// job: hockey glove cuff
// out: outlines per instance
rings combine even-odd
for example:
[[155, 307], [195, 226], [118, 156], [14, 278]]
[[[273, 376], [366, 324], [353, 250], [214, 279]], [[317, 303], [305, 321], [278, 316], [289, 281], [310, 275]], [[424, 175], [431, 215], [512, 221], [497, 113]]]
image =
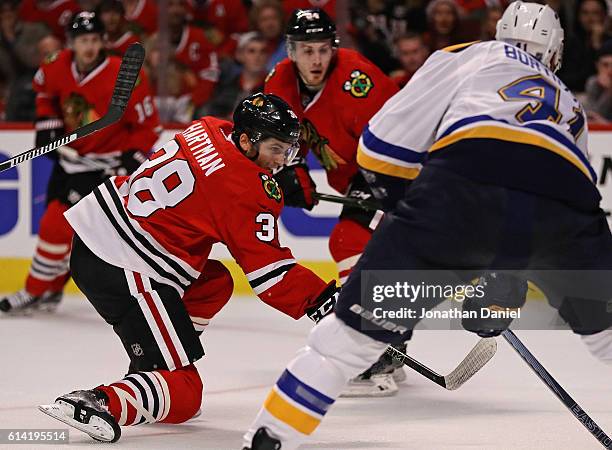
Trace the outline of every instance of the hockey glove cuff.
[[317, 323], [324, 317], [332, 313], [334, 309], [340, 290], [336, 285], [336, 281], [331, 281], [317, 297], [314, 301], [312, 306], [308, 307], [305, 312], [308, 317], [313, 321]]

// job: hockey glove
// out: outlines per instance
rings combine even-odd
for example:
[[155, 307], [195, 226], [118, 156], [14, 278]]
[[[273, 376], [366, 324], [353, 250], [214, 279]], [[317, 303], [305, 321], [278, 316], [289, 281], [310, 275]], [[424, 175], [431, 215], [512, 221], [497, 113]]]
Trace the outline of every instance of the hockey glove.
[[528, 287], [527, 282], [514, 276], [502, 273], [488, 273], [479, 279], [478, 283], [485, 295], [480, 298], [473, 296], [465, 299], [463, 303], [463, 312], [469, 311], [473, 317], [462, 317], [462, 326], [467, 330], [475, 333], [482, 337], [495, 337], [508, 328], [514, 317], [526, 301]]
[[306, 309], [306, 315], [313, 321], [317, 323], [324, 317], [332, 313], [334, 309], [340, 290], [336, 285], [336, 281], [331, 281], [321, 293], [317, 297], [314, 301], [312, 306]]
[[[40, 147], [46, 145], [64, 134], [64, 124], [62, 118], [44, 116], [36, 119], [35, 124], [36, 135], [35, 136], [35, 143], [36, 147]], [[50, 152], [44, 155], [53, 160], [57, 160], [58, 156], [56, 152]]]
[[147, 160], [147, 156], [143, 152], [139, 150], [128, 150], [120, 154], [120, 159], [121, 163], [119, 167], [116, 168], [116, 175], [128, 175], [132, 173], [137, 170], [139, 166]]
[[286, 206], [298, 207], [312, 210], [316, 202], [313, 195], [316, 190], [316, 186], [309, 174], [308, 166], [303, 158], [297, 158], [288, 165], [282, 167], [274, 176], [275, 180], [277, 181], [283, 192]]

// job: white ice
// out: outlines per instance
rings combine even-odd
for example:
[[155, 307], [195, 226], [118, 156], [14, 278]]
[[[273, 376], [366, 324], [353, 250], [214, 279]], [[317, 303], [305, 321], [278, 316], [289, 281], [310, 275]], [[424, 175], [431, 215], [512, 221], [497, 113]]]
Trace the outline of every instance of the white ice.
[[[381, 399], [339, 399], [315, 434], [307, 449], [434, 449], [438, 450], [525, 449], [597, 449], [601, 446], [553, 395], [500, 337], [498, 352], [492, 361], [456, 392], [448, 392], [408, 369], [408, 379], [396, 397]], [[124, 428], [122, 439], [111, 448], [138, 449], [240, 449], [242, 435], [256, 414], [270, 387], [297, 349], [303, 345], [311, 323], [304, 319], [296, 323], [253, 298], [235, 298], [213, 321], [203, 335], [206, 357], [197, 363], [205, 385], [202, 416], [182, 425], [150, 425]], [[0, 428], [28, 428], [61, 429], [67, 427], [37, 411], [37, 404], [52, 402], [57, 395], [79, 388], [89, 388], [121, 378], [128, 365], [128, 359], [112, 330], [83, 298], [75, 296], [66, 299], [55, 315], [39, 315], [27, 318], [0, 318]], [[610, 392], [612, 368], [594, 360], [577, 337], [566, 331], [517, 331], [519, 336], [560, 383], [603, 428], [612, 433], [612, 398]], [[477, 337], [461, 331], [419, 331], [409, 345], [410, 354], [441, 373], [448, 373], [475, 343]], [[76, 430], [71, 430], [69, 449], [101, 446]], [[12, 449], [37, 447], [10, 445]]]

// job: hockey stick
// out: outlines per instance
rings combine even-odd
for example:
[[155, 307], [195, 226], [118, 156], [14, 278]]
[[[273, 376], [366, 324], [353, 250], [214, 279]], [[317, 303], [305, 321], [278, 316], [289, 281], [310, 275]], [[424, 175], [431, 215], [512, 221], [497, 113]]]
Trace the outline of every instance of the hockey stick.
[[386, 353], [442, 387], [448, 390], [455, 390], [459, 388], [486, 364], [495, 355], [497, 348], [497, 344], [495, 338], [484, 338], [479, 340], [473, 348], [454, 370], [447, 375], [440, 375], [411, 357], [396, 349], [391, 346], [387, 348]]
[[18, 155], [4, 162], [0, 163], [0, 172], [7, 170], [23, 162], [47, 153], [96, 132], [117, 122], [122, 116], [126, 108], [140, 71], [144, 58], [145, 53], [142, 45], [138, 43], [133, 43], [127, 50], [122, 59], [114, 89], [107, 112], [103, 117], [95, 121], [77, 129], [54, 140], [46, 145], [29, 150]]
[[326, 201], [336, 203], [352, 206], [358, 207], [366, 210], [375, 211], [381, 209], [376, 203], [368, 200], [351, 197], [346, 197], [326, 194], [315, 192], [312, 196], [317, 200]]
[[501, 333], [506, 340], [529, 366], [556, 396], [597, 440], [603, 447], [608, 449], [612, 448], [612, 440], [576, 402], [559, 384], [531, 353], [513, 332], [509, 328]]

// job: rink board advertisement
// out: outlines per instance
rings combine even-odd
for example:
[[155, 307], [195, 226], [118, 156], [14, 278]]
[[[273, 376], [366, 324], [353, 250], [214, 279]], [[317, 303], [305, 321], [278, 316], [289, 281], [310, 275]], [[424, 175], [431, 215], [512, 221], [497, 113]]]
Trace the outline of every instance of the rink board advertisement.
[[[21, 288], [35, 247], [38, 225], [45, 208], [45, 190], [51, 166], [50, 160], [45, 157], [40, 157], [0, 174], [0, 292], [7, 292]], [[294, 208], [284, 208], [279, 225], [281, 242], [290, 247], [297, 258], [327, 280], [336, 276], [336, 269], [328, 250], [327, 239], [340, 211], [340, 205], [322, 202], [311, 212]], [[589, 149], [591, 162], [598, 176], [598, 185], [603, 197], [602, 207], [609, 213], [612, 209], [612, 127], [593, 130], [589, 137]], [[29, 127], [0, 129], [0, 161], [32, 147], [34, 140], [34, 133]], [[223, 245], [215, 245], [212, 256], [225, 262], [236, 277], [236, 293], [249, 293], [250, 289], [243, 276]], [[311, 171], [320, 192], [335, 193], [326, 182], [324, 171], [319, 168]], [[158, 142], [162, 144], [172, 138], [176, 130], [166, 130]], [[317, 166], [316, 161], [311, 159], [311, 167]]]

